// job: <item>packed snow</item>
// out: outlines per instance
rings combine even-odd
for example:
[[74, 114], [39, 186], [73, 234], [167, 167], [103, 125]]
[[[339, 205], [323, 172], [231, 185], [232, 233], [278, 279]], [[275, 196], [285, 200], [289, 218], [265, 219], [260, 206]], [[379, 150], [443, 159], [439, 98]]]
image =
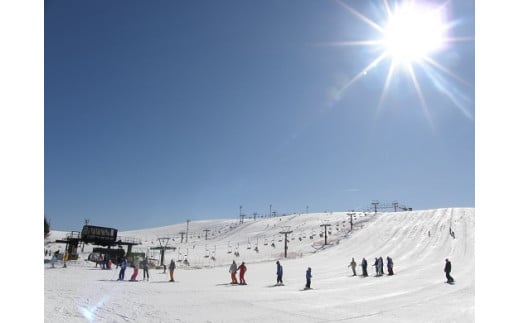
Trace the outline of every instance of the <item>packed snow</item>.
[[[55, 262], [53, 269], [49, 254], [45, 254], [44, 271], [45, 322], [353, 322], [475, 322], [475, 215], [474, 208], [446, 208], [420, 211], [364, 213], [352, 213], [352, 227], [349, 212], [298, 214], [277, 217], [237, 220], [228, 219], [186, 222], [164, 227], [122, 232], [118, 235], [139, 240], [141, 244], [133, 247], [132, 252], [144, 252], [153, 264], [159, 265], [160, 259], [159, 242], [175, 249], [166, 249], [164, 262], [167, 266], [172, 258], [177, 264], [174, 274], [175, 282], [169, 282], [169, 270], [159, 266], [150, 269], [150, 280], [143, 280], [142, 268], [138, 274], [138, 282], [129, 282], [133, 268], [127, 268], [124, 281], [118, 280], [119, 268], [114, 264], [111, 270], [105, 270], [87, 258], [95, 246], [85, 245], [77, 260]], [[244, 261], [247, 267], [245, 278], [247, 285], [232, 285], [229, 268], [234, 259], [239, 266]], [[65, 250], [65, 244], [55, 243], [69, 233], [52, 231], [44, 245], [45, 251]], [[450, 259], [455, 283], [448, 285], [443, 271], [446, 257]], [[375, 276], [374, 257], [383, 257], [385, 265], [383, 276]], [[283, 286], [276, 286], [276, 260], [283, 265]], [[304, 290], [307, 267], [312, 267], [311, 290]], [[393, 258], [395, 275], [389, 277], [386, 265], [386, 256]], [[368, 262], [368, 277], [361, 277], [361, 261], [364, 256]], [[284, 237], [280, 232], [288, 232], [287, 259], [284, 252]], [[358, 276], [354, 276], [349, 265], [354, 257]], [[324, 228], [327, 228], [327, 245], [325, 239]], [[189, 231], [187, 237], [179, 233]]]

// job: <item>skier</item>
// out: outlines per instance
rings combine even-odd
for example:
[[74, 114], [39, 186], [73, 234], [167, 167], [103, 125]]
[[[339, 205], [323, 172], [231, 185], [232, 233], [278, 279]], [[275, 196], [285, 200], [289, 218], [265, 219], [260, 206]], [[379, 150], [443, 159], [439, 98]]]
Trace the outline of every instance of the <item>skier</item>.
[[276, 261], [277, 266], [277, 270], [276, 275], [277, 273], [277, 285], [282, 285], [283, 283], [282, 279], [283, 273], [283, 268], [279, 261]]
[[176, 267], [175, 262], [172, 258], [169, 266], [170, 282], [174, 282], [174, 271]]
[[388, 275], [392, 275], [394, 274], [393, 271], [393, 262], [392, 257], [391, 259], [388, 255], [387, 257], [387, 265]]
[[54, 255], [53, 253], [50, 263], [51, 261], [52, 268], [55, 268], [55, 264], [57, 260], [56, 257], [55, 253]]
[[447, 283], [453, 283], [454, 281], [453, 277], [450, 275], [451, 271], [451, 263], [447, 257], [445, 260], [446, 261], [444, 269], [445, 273], [446, 273]]
[[356, 265], [357, 265], [353, 257], [352, 260], [349, 265], [348, 267], [351, 267], [353, 272], [353, 276], [357, 276], [356, 271]]
[[231, 273], [231, 277], [232, 281], [231, 284], [235, 284], [239, 283], [237, 281], [236, 275], [237, 269], [237, 265], [235, 261], [233, 259], [233, 262], [230, 267], [229, 272]]
[[121, 269], [120, 267], [119, 279], [117, 280], [124, 280], [125, 271], [128, 263], [127, 264], [127, 259], [125, 256], [122, 261], [120, 265]]
[[384, 265], [383, 258], [381, 257], [379, 257], [380, 269], [380, 275], [383, 275], [384, 273], [384, 269], [383, 271]]
[[312, 275], [311, 273], [311, 269], [309, 266], [306, 272], [306, 284], [305, 289], [310, 289]]
[[132, 264], [133, 269], [133, 273], [130, 279], [130, 281], [137, 281], [137, 278], [136, 280], [138, 273], [138, 266], [134, 264]]
[[376, 274], [376, 276], [379, 276], [379, 272], [378, 267], [379, 261], [377, 257], [376, 256], [374, 264], [372, 266], [376, 267], [375, 268]]
[[148, 263], [148, 257], [145, 257], [142, 262], [143, 270], [143, 281], [146, 277], [147, 282], [149, 280]]
[[246, 282], [244, 278], [245, 272], [247, 271], [247, 267], [245, 266], [245, 262], [242, 262], [240, 266], [237, 268], [239, 271], [239, 275], [240, 283], [238, 284], [243, 285], [247, 285]]
[[365, 258], [363, 258], [361, 265], [364, 278], [365, 277], [369, 276], [368, 275], [367, 270], [367, 262]]

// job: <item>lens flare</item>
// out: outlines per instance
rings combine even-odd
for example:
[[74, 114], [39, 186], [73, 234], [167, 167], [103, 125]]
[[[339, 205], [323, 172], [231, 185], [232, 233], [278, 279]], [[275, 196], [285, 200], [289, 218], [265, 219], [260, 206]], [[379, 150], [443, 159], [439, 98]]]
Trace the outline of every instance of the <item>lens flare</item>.
[[346, 90], [361, 78], [366, 76], [369, 71], [375, 68], [379, 68], [381, 61], [390, 60], [389, 68], [378, 103], [377, 110], [380, 110], [384, 100], [388, 93], [393, 76], [397, 73], [405, 73], [413, 86], [425, 115], [431, 123], [428, 107], [416, 69], [421, 68], [436, 89], [442, 89], [441, 93], [449, 99], [461, 110], [461, 104], [454, 93], [445, 93], [454, 86], [446, 83], [446, 79], [440, 76], [440, 72], [465, 85], [470, 86], [468, 82], [434, 59], [434, 55], [443, 51], [452, 43], [473, 40], [473, 36], [469, 37], [453, 37], [449, 36], [450, 29], [456, 24], [447, 20], [447, 2], [433, 6], [431, 2], [407, 0], [393, 2], [392, 7], [388, 0], [382, 0], [380, 9], [384, 12], [384, 20], [378, 23], [340, 0], [336, 2], [361, 21], [380, 34], [381, 38], [350, 41], [341, 41], [326, 44], [334, 46], [371, 46], [374, 50], [374, 59], [342, 86], [338, 94], [341, 98]]

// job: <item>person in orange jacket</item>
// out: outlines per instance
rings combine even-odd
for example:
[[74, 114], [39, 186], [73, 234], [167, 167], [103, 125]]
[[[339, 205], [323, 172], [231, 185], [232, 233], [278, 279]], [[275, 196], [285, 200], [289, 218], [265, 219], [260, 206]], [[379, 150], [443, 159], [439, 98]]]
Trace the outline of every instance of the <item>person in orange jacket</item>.
[[245, 262], [242, 262], [240, 266], [238, 267], [239, 273], [240, 285], [246, 285], [245, 279], [244, 277], [246, 270], [247, 272], [247, 267], [245, 266]]

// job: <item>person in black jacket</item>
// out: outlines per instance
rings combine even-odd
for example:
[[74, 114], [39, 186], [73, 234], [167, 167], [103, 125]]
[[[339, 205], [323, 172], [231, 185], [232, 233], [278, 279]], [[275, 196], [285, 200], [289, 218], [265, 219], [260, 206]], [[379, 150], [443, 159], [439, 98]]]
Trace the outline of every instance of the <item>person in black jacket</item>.
[[361, 263], [362, 270], [362, 274], [365, 278], [366, 277], [368, 276], [367, 269], [367, 261], [364, 257]]
[[446, 261], [444, 269], [445, 275], [446, 273], [447, 282], [450, 283], [454, 282], [454, 280], [452, 276], [450, 275], [451, 271], [451, 263], [447, 257], [445, 261]]

